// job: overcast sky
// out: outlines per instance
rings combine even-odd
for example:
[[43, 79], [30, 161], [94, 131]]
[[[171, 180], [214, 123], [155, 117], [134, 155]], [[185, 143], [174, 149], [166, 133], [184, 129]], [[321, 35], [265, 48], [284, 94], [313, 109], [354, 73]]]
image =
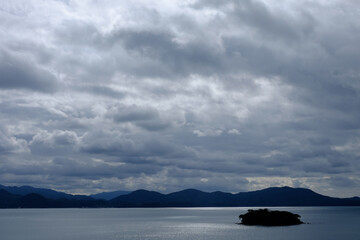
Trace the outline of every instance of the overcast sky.
[[92, 0], [0, 0], [0, 183], [6, 185], [29, 185], [66, 191], [70, 193], [93, 193], [102, 191], [147, 189], [166, 193], [187, 188], [195, 188], [206, 191], [218, 190], [232, 192], [255, 190], [273, 186], [305, 187], [326, 195], [344, 197], [360, 195], [360, 5], [358, 0], [228, 0], [171, 1], [165, 0], [100, 1]]

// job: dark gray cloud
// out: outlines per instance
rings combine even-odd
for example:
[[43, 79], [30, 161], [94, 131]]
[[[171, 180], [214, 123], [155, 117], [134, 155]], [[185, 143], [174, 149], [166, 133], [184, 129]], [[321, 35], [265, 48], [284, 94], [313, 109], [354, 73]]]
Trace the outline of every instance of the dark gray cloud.
[[247, 0], [243, 1], [158, 1], [154, 3], [138, 0], [133, 4], [108, 0], [102, 2], [101, 7], [94, 1], [14, 1], [0, 7], [0, 53], [0, 183], [5, 184], [28, 184], [73, 192], [93, 192], [107, 190], [146, 188], [165, 192], [194, 187], [209, 191], [220, 190], [235, 192], [284, 185], [311, 188], [322, 193], [337, 196], [358, 195], [360, 143], [359, 138], [360, 99], [359, 70], [360, 54], [358, 44], [360, 40], [358, 4], [353, 1], [332, 1], [312, 3], [308, 1], [288, 2]]
[[43, 92], [52, 92], [56, 91], [57, 87], [57, 81], [54, 75], [49, 72], [49, 71], [41, 69], [33, 63], [27, 61], [23, 59], [17, 59], [10, 55], [5, 53], [0, 53], [0, 88], [7, 89], [26, 89], [38, 91]]
[[[132, 32], [120, 32], [118, 36], [124, 47], [130, 54], [137, 58], [138, 57], [144, 58], [152, 61], [147, 61], [140, 65], [138, 70], [136, 67], [134, 74], [138, 75], [140, 72], [146, 76], [173, 78], [179, 76], [194, 74], [210, 75], [215, 73], [216, 69], [220, 67], [221, 63], [213, 48], [205, 42], [199, 41], [182, 44], [175, 41], [176, 36], [169, 32], [159, 32], [142, 30], [144, 31]], [[156, 68], [153, 67], [155, 63]]]
[[162, 118], [157, 110], [151, 107], [139, 107], [135, 105], [129, 106], [118, 106], [109, 110], [109, 117], [114, 119], [113, 120], [118, 123], [130, 123], [147, 130], [152, 131], [157, 131], [162, 130], [171, 126], [171, 121], [166, 119]]
[[115, 90], [108, 86], [106, 86], [92, 85], [85, 84], [77, 86], [77, 90], [80, 92], [89, 93], [90, 96], [95, 95], [104, 96], [104, 97], [121, 99], [121, 98], [125, 97], [125, 93], [121, 92], [122, 91]]

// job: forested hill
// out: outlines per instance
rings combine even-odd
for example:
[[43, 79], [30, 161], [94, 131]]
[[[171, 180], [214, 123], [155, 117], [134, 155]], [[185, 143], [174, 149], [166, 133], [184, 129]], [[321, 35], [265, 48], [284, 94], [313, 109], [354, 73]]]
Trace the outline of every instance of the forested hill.
[[[205, 192], [194, 189], [188, 189], [168, 194], [163, 194], [158, 192], [143, 190], [139, 190], [128, 193], [129, 192], [118, 191], [120, 195], [110, 200], [102, 199], [96, 199], [90, 196], [79, 196], [58, 192], [48, 189], [43, 189], [39, 192], [35, 187], [33, 192], [29, 192], [25, 191], [26, 193], [19, 191], [17, 193], [11, 192], [8, 188], [14, 189], [14, 187], [7, 187], [0, 185], [0, 208], [76, 208], [85, 207], [89, 208], [110, 207], [116, 207], [120, 208], [129, 207], [243, 207], [266, 206], [360, 206], [360, 197], [346, 198], [335, 198], [326, 196], [316, 193], [311, 190], [302, 188], [278, 187], [264, 189], [259, 191], [243, 192], [235, 194], [217, 191], [218, 192]], [[51, 197], [46, 194], [51, 193]]]

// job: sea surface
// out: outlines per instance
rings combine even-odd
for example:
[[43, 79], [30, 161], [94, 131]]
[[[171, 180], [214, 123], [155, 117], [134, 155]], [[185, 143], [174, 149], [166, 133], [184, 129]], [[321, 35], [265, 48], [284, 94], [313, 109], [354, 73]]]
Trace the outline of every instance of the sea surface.
[[288, 207], [280, 208], [268, 207], [272, 210], [284, 210], [293, 212], [301, 215], [301, 220], [309, 224], [284, 227], [267, 227], [238, 225], [238, 215], [246, 213], [248, 208], [161, 208], [95, 209], [0, 209], [0, 240], [7, 240], [111, 240], [181, 240], [260, 240], [269, 239], [280, 240], [284, 239], [295, 240], [360, 240], [360, 207]]

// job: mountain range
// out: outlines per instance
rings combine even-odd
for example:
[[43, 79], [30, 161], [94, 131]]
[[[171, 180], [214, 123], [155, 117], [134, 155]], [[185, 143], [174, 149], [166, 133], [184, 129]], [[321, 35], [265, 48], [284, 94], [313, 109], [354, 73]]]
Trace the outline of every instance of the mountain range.
[[131, 191], [120, 191], [104, 192], [87, 196], [88, 195], [74, 195], [61, 192], [50, 189], [40, 188], [36, 188], [29, 186], [5, 186], [0, 184], [0, 189], [6, 190], [7, 191], [12, 194], [24, 196], [31, 193], [35, 193], [40, 195], [46, 198], [53, 199], [75, 199], [79, 200], [90, 199], [97, 199], [110, 200], [121, 195], [123, 195], [131, 193]]
[[107, 192], [88, 196], [84, 195], [73, 195], [48, 189], [40, 188], [34, 188], [29, 186], [11, 187], [0, 185], [0, 208], [76, 208], [85, 207], [89, 208], [112, 207], [122, 208], [129, 207], [227, 207], [282, 206], [360, 206], [360, 197], [344, 198], [335, 198], [322, 195], [315, 192], [309, 189], [302, 188], [280, 187], [274, 187], [256, 191], [246, 192], [241, 192], [235, 194], [217, 191], [218, 192], [205, 192], [194, 189], [188, 189], [167, 194], [163, 194], [155, 191], [137, 190], [132, 192], [124, 191]]

